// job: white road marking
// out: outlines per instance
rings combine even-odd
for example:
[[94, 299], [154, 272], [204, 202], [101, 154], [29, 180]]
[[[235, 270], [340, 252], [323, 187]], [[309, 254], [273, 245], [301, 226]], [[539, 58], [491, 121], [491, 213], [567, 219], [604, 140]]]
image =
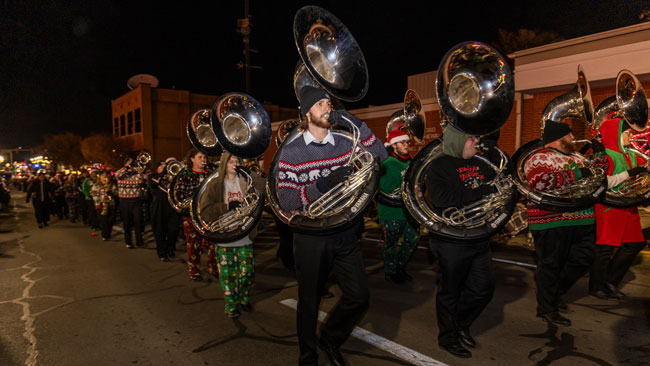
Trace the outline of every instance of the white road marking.
[[511, 264], [517, 265], [530, 268], [536, 269], [537, 267], [537, 265], [526, 263], [508, 260], [504, 259], [496, 258], [492, 258], [493, 261]]
[[[418, 366], [448, 366], [448, 365], [389, 340], [373, 333], [358, 327], [355, 327], [351, 335], [358, 339], [396, 356], [401, 359]], [[279, 302], [295, 310], [297, 309], [297, 300], [293, 299], [286, 299]], [[328, 314], [319, 310], [319, 320], [324, 321]]]

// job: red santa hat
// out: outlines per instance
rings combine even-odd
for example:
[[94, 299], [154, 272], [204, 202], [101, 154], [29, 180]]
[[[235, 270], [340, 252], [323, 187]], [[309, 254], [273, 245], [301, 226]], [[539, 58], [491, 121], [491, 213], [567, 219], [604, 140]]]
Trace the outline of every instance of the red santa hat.
[[410, 139], [409, 135], [404, 132], [399, 128], [403, 125], [401, 124], [397, 126], [389, 133], [386, 144], [384, 145], [387, 147], [401, 141], [409, 141]]

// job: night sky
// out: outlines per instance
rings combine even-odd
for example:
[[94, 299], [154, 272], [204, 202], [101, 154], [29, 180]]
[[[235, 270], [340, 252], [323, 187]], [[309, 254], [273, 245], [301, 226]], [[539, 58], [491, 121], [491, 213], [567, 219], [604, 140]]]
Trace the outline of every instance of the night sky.
[[[41, 144], [44, 135], [71, 132], [86, 136], [95, 132], [110, 132], [110, 101], [128, 91], [126, 81], [133, 75], [143, 73], [155, 75], [160, 81], [159, 87], [189, 90], [193, 92], [217, 95], [231, 91], [245, 91], [244, 72], [236, 67], [243, 58], [242, 36], [236, 32], [238, 19], [244, 15], [244, 1], [182, 1], [164, 6], [162, 2], [93, 0], [59, 2], [29, 0], [3, 2], [0, 6], [0, 148], [29, 147]], [[447, 10], [434, 6], [434, 2], [396, 1], [394, 6], [378, 6], [376, 1], [314, 1], [310, 2], [250, 0], [252, 30], [251, 45], [260, 52], [252, 54], [252, 64], [263, 68], [252, 72], [252, 96], [261, 101], [267, 101], [287, 107], [297, 107], [291, 80], [294, 68], [299, 58], [292, 35], [293, 14], [303, 5], [318, 5], [335, 14], [349, 29], [363, 50], [370, 73], [370, 88], [366, 97], [348, 108], [400, 102], [407, 87], [407, 76], [437, 69], [441, 57], [455, 44], [469, 40], [477, 40], [492, 44], [498, 40], [498, 28], [513, 31], [522, 28], [551, 31], [567, 39], [638, 23], [641, 11], [650, 9], [649, 1], [632, 0], [616, 1], [590, 0], [528, 2], [520, 1], [450, 1]]]

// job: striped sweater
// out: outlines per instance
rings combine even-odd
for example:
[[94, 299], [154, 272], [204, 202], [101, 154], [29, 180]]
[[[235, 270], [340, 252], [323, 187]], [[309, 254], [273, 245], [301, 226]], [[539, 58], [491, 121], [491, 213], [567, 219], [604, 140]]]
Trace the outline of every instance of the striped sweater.
[[[352, 140], [334, 134], [334, 146], [328, 143], [322, 144], [314, 141], [307, 145], [303, 136], [299, 136], [282, 149], [278, 161], [277, 191], [281, 208], [286, 211], [303, 210], [312, 202], [322, 195], [315, 183], [322, 177], [326, 176], [349, 160], [352, 148]], [[376, 157], [382, 161], [387, 157], [387, 153], [383, 145], [363, 122], [360, 129], [362, 144]]]
[[[583, 167], [582, 163], [571, 156], [551, 148], [542, 148], [529, 157], [524, 166], [526, 177], [532, 189], [538, 192], [543, 192], [564, 186], [570, 185], [582, 177], [580, 169]], [[583, 210], [564, 212], [544, 211], [529, 201], [527, 201], [529, 230], [542, 230], [556, 227], [586, 225], [591, 225], [595, 223], [594, 208], [592, 207]], [[600, 165], [600, 160], [595, 162]]]

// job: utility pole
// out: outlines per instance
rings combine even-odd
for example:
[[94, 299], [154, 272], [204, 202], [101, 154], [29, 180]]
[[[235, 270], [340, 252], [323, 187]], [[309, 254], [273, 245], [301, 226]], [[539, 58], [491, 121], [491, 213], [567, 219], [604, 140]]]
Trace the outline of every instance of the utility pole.
[[244, 0], [244, 18], [238, 20], [237, 22], [239, 29], [236, 31], [243, 35], [242, 41], [244, 45], [243, 53], [244, 59], [243, 63], [240, 61], [237, 65], [239, 69], [243, 68], [245, 75], [245, 89], [247, 94], [251, 94], [251, 74], [250, 76], [251, 69], [260, 69], [263, 67], [251, 65], [251, 60], [250, 53], [259, 53], [259, 51], [250, 47], [250, 37], [251, 29], [249, 5], [249, 0]]
[[245, 87], [246, 93], [251, 94], [250, 65], [250, 34], [251, 30], [249, 21], [250, 17], [249, 10], [249, 0], [244, 0], [244, 18], [238, 20], [239, 32], [242, 34], [243, 38], [242, 40], [244, 45], [243, 56], [244, 54], [244, 64], [239, 66], [241, 67], [243, 66], [245, 74]]

